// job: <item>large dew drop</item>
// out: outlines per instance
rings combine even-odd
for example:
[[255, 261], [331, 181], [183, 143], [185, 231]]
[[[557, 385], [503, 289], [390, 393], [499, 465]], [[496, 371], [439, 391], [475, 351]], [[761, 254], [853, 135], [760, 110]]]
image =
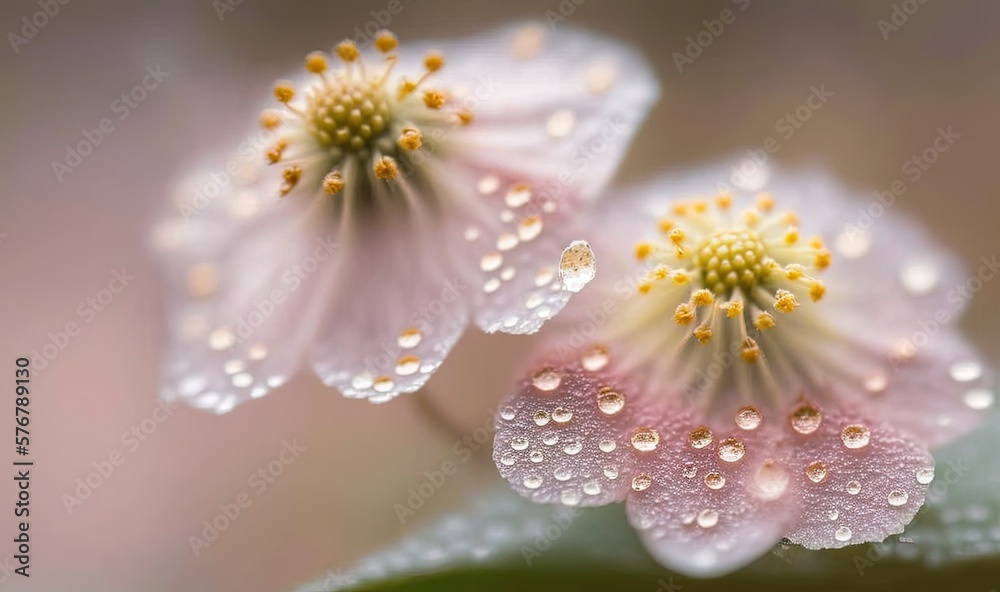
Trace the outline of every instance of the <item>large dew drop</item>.
[[573, 293], [578, 292], [596, 276], [596, 265], [593, 251], [586, 241], [573, 241], [562, 253], [559, 264], [558, 275], [562, 288]]

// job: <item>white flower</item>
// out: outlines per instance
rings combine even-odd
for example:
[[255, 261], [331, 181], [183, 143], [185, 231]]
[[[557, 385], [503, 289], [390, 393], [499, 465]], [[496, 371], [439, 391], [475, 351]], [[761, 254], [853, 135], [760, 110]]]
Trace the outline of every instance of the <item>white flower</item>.
[[184, 185], [179, 194], [181, 217], [160, 224], [154, 237], [170, 282], [164, 396], [223, 413], [280, 385], [305, 364], [347, 396], [382, 401], [419, 389], [442, 362], [470, 320], [488, 332], [532, 333], [593, 276], [593, 258], [586, 243], [572, 242], [575, 211], [605, 186], [658, 91], [647, 67], [631, 50], [581, 32], [524, 25], [469, 39], [397, 50], [398, 41], [389, 31], [377, 35], [372, 53], [364, 56], [350, 40], [337, 45], [332, 58], [317, 52], [306, 56], [307, 77], [299, 83], [278, 82], [273, 92], [285, 108], [265, 111], [261, 120], [272, 140], [266, 152], [235, 163], [227, 175], [210, 172]]

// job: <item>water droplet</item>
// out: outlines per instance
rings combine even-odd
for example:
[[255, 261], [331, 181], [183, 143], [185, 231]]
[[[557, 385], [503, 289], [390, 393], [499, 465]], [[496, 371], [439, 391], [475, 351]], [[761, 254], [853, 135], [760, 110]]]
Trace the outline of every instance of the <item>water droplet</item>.
[[254, 360], [262, 360], [267, 357], [269, 352], [266, 346], [258, 343], [251, 346], [248, 350], [247, 354], [249, 359]]
[[569, 480], [572, 476], [572, 471], [567, 468], [557, 468], [553, 474], [556, 480], [561, 481], [565, 481]]
[[818, 408], [805, 404], [797, 408], [790, 416], [790, 423], [793, 429], [798, 433], [806, 435], [815, 432], [819, 427], [822, 420], [822, 416]]
[[705, 426], [701, 426], [689, 434], [689, 442], [691, 446], [697, 449], [705, 448], [713, 442], [713, 435], [710, 429]]
[[705, 485], [714, 490], [721, 489], [725, 484], [726, 480], [724, 475], [714, 471], [707, 474], [704, 479]]
[[897, 363], [906, 363], [913, 359], [918, 354], [918, 347], [909, 339], [904, 337], [898, 339], [890, 346], [889, 355], [892, 360]]
[[616, 448], [616, 441], [612, 439], [604, 439], [599, 443], [599, 447], [601, 451], [608, 453], [613, 452]]
[[485, 293], [489, 294], [494, 292], [500, 288], [501, 284], [500, 280], [497, 278], [491, 278], [485, 282], [482, 288]]
[[917, 469], [915, 474], [917, 482], [921, 484], [929, 484], [933, 480], [935, 472], [933, 467], [924, 467]]
[[746, 430], [754, 430], [759, 426], [762, 420], [762, 413], [755, 407], [751, 406], [747, 406], [739, 409], [734, 420], [739, 428]]
[[892, 490], [888, 495], [887, 501], [890, 506], [901, 506], [907, 503], [908, 499], [908, 495], [906, 492], [898, 490]]
[[419, 367], [420, 361], [418, 357], [414, 356], [403, 356], [398, 361], [395, 370], [398, 376], [407, 376], [416, 373]]
[[645, 473], [641, 473], [633, 478], [631, 485], [632, 489], [636, 491], [642, 491], [649, 488], [652, 484], [653, 480], [649, 474]]
[[831, 509], [828, 513], [828, 517], [831, 521], [834, 520], [838, 519], [839, 515], [839, 513], [837, 509]]
[[848, 494], [852, 495], [856, 495], [860, 492], [862, 487], [860, 482], [855, 480], [851, 480], [846, 486], [846, 490]]
[[686, 478], [692, 478], [696, 476], [697, 472], [697, 468], [695, 464], [691, 462], [688, 462], [684, 465], [682, 474]]
[[401, 332], [397, 339], [397, 342], [400, 347], [404, 349], [410, 349], [416, 347], [421, 342], [422, 334], [420, 330], [415, 328], [410, 328]]
[[982, 376], [982, 367], [977, 361], [961, 361], [953, 363], [949, 366], [949, 374], [955, 381], [962, 382], [967, 382], [976, 380]]
[[475, 241], [480, 235], [480, 230], [474, 227], [468, 227], [463, 234], [463, 238], [467, 241]]
[[581, 361], [584, 369], [591, 372], [596, 372], [601, 370], [607, 365], [609, 358], [606, 349], [600, 346], [596, 346], [584, 354]]
[[888, 379], [886, 375], [881, 373], [877, 373], [870, 375], [864, 379], [862, 384], [864, 389], [872, 393], [880, 393], [884, 391], [888, 384]]
[[591, 495], [596, 495], [600, 494], [602, 489], [600, 484], [595, 481], [584, 484], [583, 489], [584, 493]]
[[611, 466], [606, 466], [603, 470], [604, 475], [609, 479], [616, 479], [619, 474], [617, 467]]
[[869, 444], [870, 440], [870, 431], [867, 427], [857, 424], [853, 424], [845, 427], [841, 433], [841, 438], [844, 446], [850, 449], [858, 449], [863, 448]]
[[976, 410], [981, 410], [986, 409], [992, 406], [994, 401], [994, 394], [991, 390], [984, 388], [976, 388], [966, 392], [964, 396], [964, 403], [970, 408]]
[[867, 253], [871, 245], [872, 239], [871, 233], [852, 225], [844, 228], [842, 232], [838, 234], [835, 242], [838, 252], [847, 259], [856, 259], [861, 257]]
[[588, 243], [584, 241], [573, 241], [561, 254], [558, 271], [560, 282], [564, 289], [571, 292], [578, 292], [596, 276], [596, 265], [593, 253]]
[[754, 476], [755, 492], [758, 497], [765, 500], [773, 500], [779, 498], [785, 491], [789, 482], [789, 475], [784, 469], [772, 460], [766, 460], [758, 469]]
[[510, 444], [511, 448], [517, 451], [521, 451], [526, 449], [529, 445], [528, 439], [523, 437], [516, 437], [511, 439]]
[[563, 490], [560, 494], [560, 501], [565, 505], [571, 506], [575, 506], [579, 504], [581, 499], [581, 496], [579, 492], [575, 490]]
[[479, 192], [485, 195], [491, 194], [497, 190], [499, 186], [499, 180], [496, 176], [490, 175], [482, 178], [478, 183], [478, 188]]
[[516, 416], [515, 410], [511, 407], [505, 407], [501, 412], [501, 418], [504, 420], [509, 421], [513, 420]]
[[540, 268], [536, 274], [535, 279], [535, 283], [536, 287], [543, 287], [547, 285], [552, 281], [553, 277], [553, 271], [549, 268]]
[[557, 389], [561, 382], [561, 375], [553, 369], [549, 368], [545, 368], [536, 372], [532, 377], [532, 383], [536, 389], [548, 392]]
[[530, 241], [538, 237], [543, 229], [543, 225], [540, 217], [536, 216], [523, 219], [517, 229], [518, 238], [522, 241]]
[[655, 449], [659, 443], [660, 438], [658, 432], [654, 429], [646, 427], [641, 427], [633, 430], [631, 436], [631, 445], [637, 450], [645, 452], [651, 451]]
[[503, 233], [497, 238], [496, 248], [500, 251], [507, 251], [513, 249], [519, 243], [519, 239], [515, 234], [509, 233]]
[[912, 262], [903, 266], [900, 271], [900, 280], [905, 288], [911, 293], [917, 295], [921, 295], [929, 293], [937, 286], [939, 279], [938, 271], [935, 267], [928, 263], [922, 262]]
[[245, 388], [251, 386], [253, 383], [253, 378], [251, 374], [243, 372], [235, 375], [232, 379], [232, 384], [239, 388]]
[[501, 463], [506, 466], [511, 466], [515, 464], [515, 459], [514, 455], [508, 453], [501, 456]]
[[557, 407], [552, 413], [552, 419], [558, 423], [567, 423], [572, 419], [573, 413], [569, 410], [562, 407]]
[[234, 359], [226, 361], [223, 365], [223, 369], [226, 374], [235, 374], [240, 372], [244, 370], [246, 365], [243, 360]]
[[553, 432], [546, 432], [542, 437], [543, 444], [551, 446], [557, 443], [559, 439], [557, 435]]
[[507, 267], [501, 272], [500, 277], [503, 281], [508, 281], [512, 279], [515, 275], [516, 271], [514, 267]]
[[523, 482], [524, 487], [531, 489], [537, 489], [542, 485], [543, 481], [542, 477], [537, 475], [529, 475], [524, 477]]
[[850, 528], [845, 526], [840, 526], [842, 527], [837, 528], [834, 534], [836, 540], [843, 542], [849, 541], [852, 536], [852, 532]]
[[224, 350], [232, 346], [235, 342], [235, 336], [229, 328], [225, 327], [218, 327], [210, 332], [208, 336], [208, 342], [209, 346], [212, 350], [219, 351]]
[[721, 460], [728, 462], [735, 462], [741, 459], [745, 453], [745, 445], [741, 440], [734, 438], [728, 438], [720, 442], [718, 450], [718, 455]]
[[717, 511], [709, 509], [705, 509], [699, 513], [696, 520], [698, 525], [703, 528], [712, 528], [718, 523], [719, 515]]
[[602, 388], [598, 398], [598, 408], [606, 415], [615, 415], [623, 409], [625, 401], [622, 394], [614, 390], [606, 389]]
[[529, 295], [525, 302], [525, 307], [530, 310], [536, 308], [544, 302], [544, 297], [540, 294], [536, 292]]
[[512, 186], [505, 196], [505, 202], [508, 207], [517, 208], [526, 204], [532, 199], [532, 194], [530, 186], [526, 184], [517, 184]]
[[543, 426], [548, 424], [550, 420], [550, 415], [546, 411], [542, 410], [538, 410], [533, 417], [534, 423], [539, 426]]
[[583, 448], [583, 444], [578, 440], [576, 440], [566, 445], [563, 449], [564, 453], [570, 455], [574, 455], [580, 452]]
[[491, 252], [482, 256], [480, 264], [481, 270], [487, 272], [494, 271], [502, 265], [503, 261], [503, 256], [498, 252]]
[[818, 460], [806, 466], [805, 473], [809, 480], [815, 483], [820, 483], [826, 478], [828, 473], [826, 465]]
[[534, 463], [539, 463], [543, 461], [544, 457], [542, 452], [538, 450], [533, 450], [529, 455], [529, 460]]
[[375, 379], [372, 387], [376, 392], [385, 393], [390, 391], [394, 388], [394, 384], [392, 380], [385, 376], [383, 376]]
[[570, 133], [575, 125], [576, 119], [573, 111], [562, 109], [551, 114], [546, 123], [546, 129], [549, 135], [554, 138], [559, 138], [564, 137]]

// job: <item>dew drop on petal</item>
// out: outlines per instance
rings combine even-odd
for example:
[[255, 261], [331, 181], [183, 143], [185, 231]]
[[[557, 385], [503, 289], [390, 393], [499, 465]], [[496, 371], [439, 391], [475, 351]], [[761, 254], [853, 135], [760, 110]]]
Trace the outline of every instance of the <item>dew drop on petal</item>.
[[737, 426], [745, 430], [754, 430], [759, 426], [762, 420], [762, 413], [755, 407], [749, 405], [738, 410], [735, 419]]
[[394, 388], [394, 384], [392, 380], [385, 376], [383, 376], [375, 379], [372, 387], [376, 392], [385, 393], [390, 391]]
[[839, 513], [837, 509], [831, 509], [828, 513], [828, 517], [831, 521], [833, 520], [837, 520], [839, 516]]
[[636, 491], [642, 491], [649, 488], [652, 485], [653, 479], [648, 473], [641, 473], [633, 478], [631, 485], [632, 489]]
[[889, 492], [887, 499], [889, 506], [901, 506], [906, 504], [908, 500], [908, 495], [905, 491], [896, 490]]
[[935, 472], [933, 467], [923, 467], [919, 469], [918, 468], [915, 474], [917, 482], [921, 484], [928, 484], [934, 479]]
[[808, 405], [800, 405], [790, 416], [790, 424], [795, 431], [801, 434], [807, 435], [816, 431], [819, 427], [822, 420], [822, 416], [818, 408]]
[[517, 230], [518, 238], [522, 241], [531, 241], [539, 236], [543, 228], [541, 217], [535, 216], [524, 219], [519, 225]]
[[698, 525], [703, 528], [712, 528], [718, 523], [719, 515], [717, 511], [709, 509], [705, 509], [699, 513], [696, 520]]
[[963, 398], [966, 405], [970, 408], [976, 410], [982, 410], [987, 409], [993, 405], [994, 401], [994, 393], [990, 390], [986, 388], [976, 388], [966, 392]]
[[553, 474], [556, 480], [561, 481], [565, 481], [569, 480], [572, 476], [572, 472], [570, 469], [563, 467], [556, 469]]
[[481, 194], [486, 195], [494, 193], [499, 188], [499, 179], [495, 176], [489, 175], [482, 178], [478, 183], [478, 189]]
[[609, 390], [602, 389], [597, 399], [600, 411], [606, 415], [612, 415], [616, 414], [622, 410], [625, 402], [624, 397], [621, 393], [614, 390]]
[[517, 451], [521, 451], [526, 449], [529, 445], [527, 438], [521, 437], [516, 437], [510, 440], [510, 444], [511, 448]]
[[564, 249], [560, 258], [558, 273], [561, 284], [565, 290], [572, 292], [578, 292], [596, 276], [596, 265], [593, 252], [589, 244], [584, 241], [574, 241]]
[[572, 489], [564, 490], [560, 493], [560, 501], [565, 505], [572, 506], [577, 506], [580, 502], [581, 496], [579, 492]]
[[876, 373], [868, 376], [864, 379], [862, 384], [864, 389], [872, 393], [880, 393], [884, 391], [888, 385], [888, 380], [885, 374], [880, 373]]
[[566, 445], [563, 449], [563, 452], [569, 455], [574, 455], [578, 453], [582, 450], [583, 444], [578, 440], [574, 440]]
[[605, 367], [609, 360], [607, 352], [604, 347], [596, 346], [584, 354], [581, 361], [584, 369], [590, 372], [595, 372], [599, 371]]
[[845, 427], [841, 433], [841, 438], [845, 447], [849, 449], [858, 449], [863, 448], [869, 444], [871, 434], [869, 429], [863, 425], [853, 424]]
[[931, 264], [924, 262], [911, 262], [903, 266], [900, 270], [900, 280], [905, 288], [911, 293], [917, 295], [927, 294], [937, 286], [939, 279], [939, 275], [937, 269]]
[[721, 460], [728, 462], [735, 462], [741, 459], [745, 453], [745, 446], [743, 442], [736, 438], [728, 438], [720, 442], [718, 450], [718, 455]]
[[694, 478], [697, 474], [697, 469], [696, 465], [692, 462], [688, 462], [684, 465], [682, 474], [686, 478]]
[[532, 377], [532, 383], [535, 388], [544, 391], [552, 391], [559, 387], [561, 380], [561, 375], [556, 371], [550, 368], [546, 368], [538, 371]]
[[546, 432], [542, 437], [543, 444], [551, 446], [556, 444], [559, 440], [558, 435], [553, 432]]
[[788, 473], [780, 466], [772, 460], [767, 460], [759, 467], [754, 476], [755, 493], [760, 498], [766, 500], [772, 500], [777, 499], [783, 495], [786, 490], [790, 479]]
[[225, 327], [219, 327], [210, 331], [208, 338], [209, 347], [212, 349], [217, 351], [224, 350], [232, 346], [235, 342], [235, 336], [229, 328]]
[[520, 242], [517, 236], [511, 233], [503, 233], [497, 238], [496, 248], [500, 251], [507, 251], [513, 249]]
[[543, 410], [539, 410], [534, 414], [533, 419], [535, 424], [539, 426], [543, 426], [548, 424], [550, 420], [550, 416], [547, 412]]
[[515, 459], [514, 455], [507, 453], [502, 456], [500, 461], [503, 465], [507, 466], [511, 466], [515, 464]]
[[489, 294], [493, 293], [500, 288], [501, 283], [498, 278], [491, 278], [485, 282], [482, 288], [483, 292]]
[[604, 475], [609, 479], [616, 479], [619, 474], [617, 467], [611, 466], [607, 466], [603, 468]]
[[713, 439], [713, 435], [710, 429], [704, 426], [700, 426], [689, 434], [689, 442], [691, 446], [697, 449], [704, 448], [712, 443]]
[[654, 429], [647, 427], [641, 427], [633, 430], [630, 439], [632, 445], [636, 450], [646, 452], [655, 450], [660, 440], [659, 433]]
[[592, 481], [584, 484], [583, 489], [584, 493], [591, 495], [596, 495], [600, 494], [602, 489], [600, 484], [596, 481]]
[[953, 380], [960, 382], [967, 382], [975, 380], [981, 377], [982, 373], [982, 367], [977, 361], [961, 361], [953, 363], [949, 366], [949, 373]]
[[530, 187], [526, 184], [517, 184], [512, 186], [505, 197], [505, 202], [508, 207], [517, 208], [526, 204], [532, 199], [532, 193]]
[[552, 280], [554, 276], [553, 271], [549, 268], [540, 268], [536, 274], [535, 279], [535, 283], [536, 287], [543, 287], [549, 284]]
[[403, 376], [411, 375], [417, 372], [420, 362], [418, 357], [414, 356], [404, 356], [398, 360], [395, 370], [398, 375]]
[[834, 534], [836, 540], [841, 542], [845, 542], [850, 540], [852, 536], [852, 532], [850, 528], [845, 526], [840, 526], [842, 527], [837, 528]]
[[404, 349], [410, 349], [416, 347], [421, 342], [422, 334], [420, 330], [416, 328], [410, 328], [401, 332], [397, 339], [397, 342], [400, 347]]
[[574, 113], [569, 110], [563, 109], [555, 112], [550, 115], [546, 123], [546, 129], [549, 135], [554, 138], [559, 138], [567, 136], [574, 128], [576, 121]]
[[615, 440], [611, 439], [603, 439], [599, 444], [599, 449], [606, 453], [610, 453], [616, 449], [616, 444]]
[[551, 417], [554, 421], [558, 423], [567, 423], [572, 419], [573, 413], [569, 410], [562, 407], [558, 407], [552, 411]]
[[860, 492], [862, 487], [860, 482], [855, 480], [851, 480], [846, 486], [846, 490], [848, 494], [852, 495], [856, 495]]
[[251, 346], [248, 350], [247, 354], [249, 359], [257, 361], [265, 359], [268, 355], [269, 352], [266, 346], [258, 343]]
[[815, 461], [807, 466], [805, 469], [805, 473], [809, 480], [815, 483], [820, 483], [826, 478], [828, 473], [826, 465], [819, 461]]
[[505, 407], [501, 412], [501, 418], [507, 421], [513, 420], [516, 416], [515, 410], [511, 407]]
[[726, 480], [724, 475], [714, 471], [707, 474], [704, 479], [705, 484], [711, 489], [716, 490], [722, 488], [725, 484]]
[[534, 463], [539, 463], [544, 460], [544, 456], [542, 452], [538, 450], [533, 450], [529, 455], [529, 460]]
[[537, 489], [542, 485], [543, 481], [542, 477], [537, 475], [529, 475], [524, 477], [523, 482], [524, 487], [531, 489]]

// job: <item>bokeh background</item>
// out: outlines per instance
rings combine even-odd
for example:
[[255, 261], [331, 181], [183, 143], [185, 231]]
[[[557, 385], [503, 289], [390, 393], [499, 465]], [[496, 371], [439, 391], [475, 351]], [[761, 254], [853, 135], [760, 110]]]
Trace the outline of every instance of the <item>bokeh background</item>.
[[[249, 136], [273, 80], [297, 69], [305, 52], [331, 47], [386, 7], [386, 0], [233, 0], [221, 19], [212, 0], [104, 1], [67, 3], [26, 45], [0, 47], [4, 83], [0, 101], [0, 196], [0, 364], [12, 378], [15, 358], [43, 346], [70, 321], [81, 321], [77, 306], [107, 286], [114, 270], [125, 268], [136, 278], [33, 379], [32, 577], [28, 580], [0, 570], [0, 590], [164, 591], [181, 590], [283, 591], [342, 567], [441, 514], [495, 474], [487, 456], [471, 461], [404, 526], [392, 509], [429, 469], [450, 456], [455, 437], [429, 418], [416, 396], [380, 406], [344, 399], [303, 375], [271, 395], [223, 417], [177, 408], [134, 450], [122, 443], [122, 434], [155, 415], [162, 284], [146, 248], [150, 226], [165, 205], [172, 181], [206, 157], [218, 157]], [[835, 93], [772, 157], [779, 165], [824, 165], [861, 191], [883, 190], [903, 178], [908, 188], [895, 207], [920, 217], [969, 264], [999, 251], [1000, 106], [1000, 3], [927, 1], [885, 38], [878, 24], [904, 2], [865, 0], [836, 2], [561, 0], [400, 0], [404, 9], [388, 24], [403, 40], [473, 35], [514, 19], [546, 19], [546, 11], [567, 14], [564, 25], [585, 27], [632, 42], [650, 59], [665, 90], [617, 177], [620, 184], [762, 146], [782, 117], [805, 102], [814, 84]], [[470, 332], [431, 384], [433, 403], [466, 433], [485, 423], [530, 343], [529, 338], [489, 337]], [[247, 486], [248, 476], [277, 458], [285, 440], [306, 448], [210, 547], [195, 556], [187, 540]], [[170, 74], [61, 182], [50, 165], [111, 111], [113, 100], [141, 81], [147, 65]], [[995, 314], [1000, 284], [987, 284], [972, 302], [962, 326], [991, 359], [1000, 362], [1000, 315]], [[961, 138], [913, 183], [904, 175], [903, 164], [931, 145], [940, 128], [950, 126]], [[673, 56], [727, 7], [737, 18], [681, 72]], [[117, 451], [125, 460], [70, 514], [62, 497]], [[40, 7], [36, 0], [9, 0], [0, 5], [0, 32], [17, 32]], [[16, 496], [10, 477], [0, 477], [0, 507]], [[572, 585], [608, 588], [621, 581], [612, 575]], [[0, 541], [15, 531], [12, 515], [3, 509]], [[517, 586], [558, 586], [528, 575], [517, 580]], [[1, 543], [0, 562], [12, 554], [10, 543]]]

